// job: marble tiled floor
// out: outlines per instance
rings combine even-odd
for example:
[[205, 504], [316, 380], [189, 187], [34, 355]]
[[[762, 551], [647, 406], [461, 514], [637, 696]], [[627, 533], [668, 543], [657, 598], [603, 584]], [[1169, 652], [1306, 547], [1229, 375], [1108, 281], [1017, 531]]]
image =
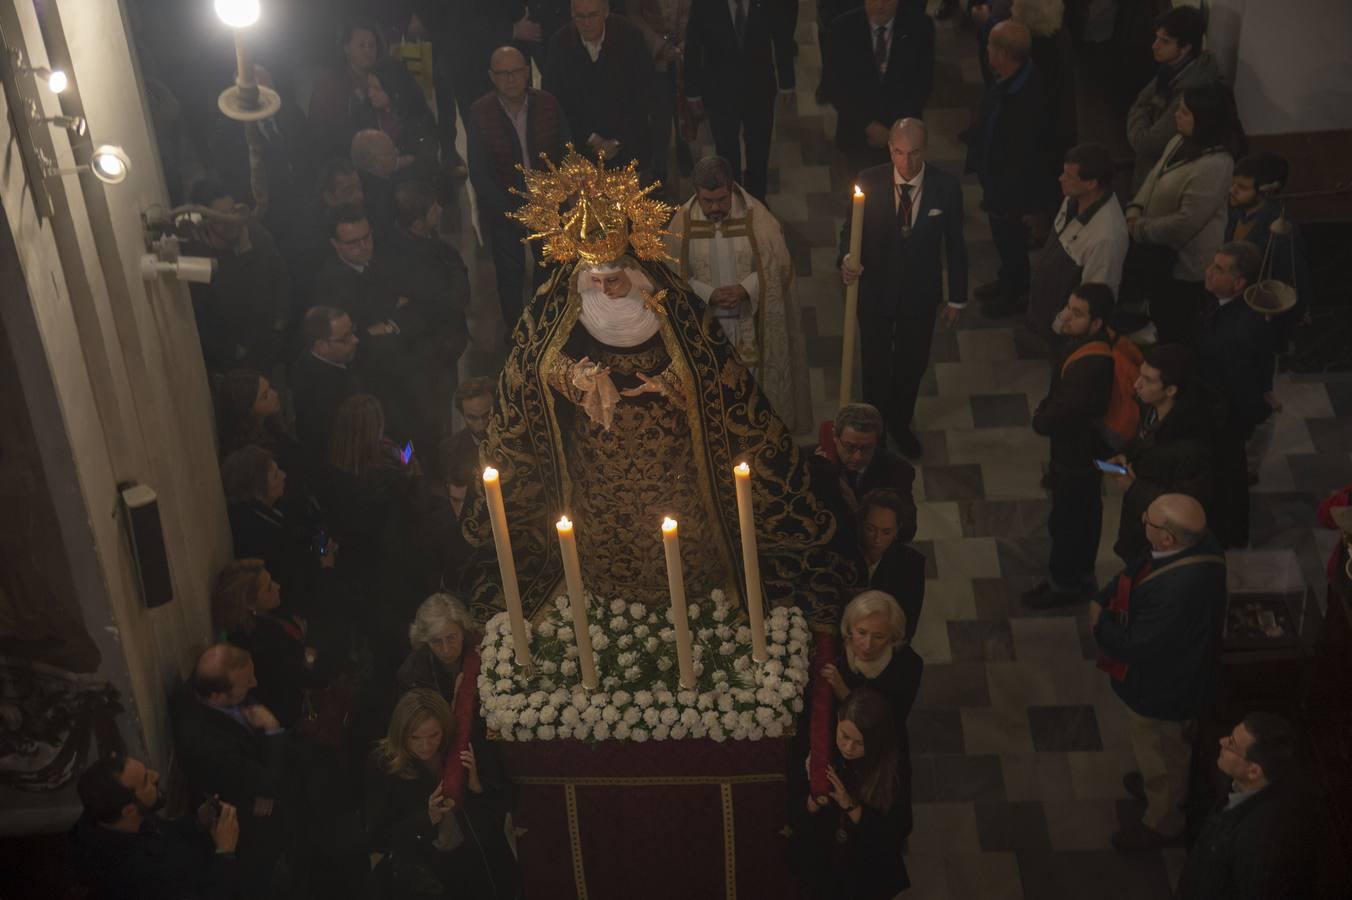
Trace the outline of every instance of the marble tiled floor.
[[[1108, 839], [1121, 822], [1141, 812], [1121, 788], [1121, 774], [1135, 768], [1121, 707], [1095, 664], [1084, 609], [1060, 615], [1033, 614], [1021, 607], [1018, 594], [1038, 581], [1046, 561], [1048, 498], [1039, 484], [1048, 448], [1028, 427], [1029, 415], [1046, 390], [1047, 366], [1009, 320], [986, 321], [974, 305], [955, 331], [937, 330], [930, 369], [915, 419], [925, 451], [915, 487], [920, 516], [917, 545], [929, 559], [926, 607], [914, 642], [927, 667], [910, 727], [915, 763], [915, 829], [908, 859], [914, 900], [1166, 898], [1184, 856], [1180, 849], [1125, 857], [1113, 851]], [[1253, 549], [1230, 554], [1232, 588], [1278, 591], [1319, 583], [1333, 534], [1312, 529], [1314, 506], [1327, 491], [1352, 479], [1352, 382], [1282, 377], [1276, 389], [1285, 406], [1254, 445], [1261, 480], [1253, 492]], [[797, 104], [778, 116], [768, 203], [784, 223], [797, 264], [815, 410], [820, 420], [834, 415], [839, 373], [842, 294], [834, 262], [849, 180], [831, 145], [835, 114], [812, 99], [820, 71], [812, 4], [805, 1], [800, 14]], [[931, 126], [930, 163], [960, 173], [964, 154], [956, 135], [969, 124], [981, 90], [972, 35], [939, 22], [936, 90], [926, 117]], [[472, 326], [476, 344], [462, 364], [468, 371], [491, 372], [500, 358], [502, 328], [485, 253], [474, 249], [468, 200], [457, 213], [461, 236], [476, 284]], [[992, 279], [997, 262], [976, 186], [969, 177], [964, 183], [972, 285]], [[1121, 501], [1108, 491], [1098, 573], [1105, 580], [1118, 570], [1110, 549]]]

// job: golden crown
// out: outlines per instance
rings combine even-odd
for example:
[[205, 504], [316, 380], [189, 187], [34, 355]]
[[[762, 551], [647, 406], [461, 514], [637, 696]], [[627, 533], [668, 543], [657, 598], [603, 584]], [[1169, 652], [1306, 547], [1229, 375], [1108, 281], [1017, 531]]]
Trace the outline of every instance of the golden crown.
[[647, 195], [660, 184], [641, 187], [635, 161], [616, 169], [607, 170], [599, 157], [595, 163], [581, 155], [568, 143], [562, 162], [556, 167], [544, 154], [540, 155], [546, 169], [523, 170], [526, 190], [511, 189], [527, 203], [509, 215], [528, 229], [527, 240], [541, 240], [543, 259], [566, 263], [578, 258], [591, 265], [613, 261], [629, 250], [644, 261], [668, 259], [662, 239], [674, 208]]

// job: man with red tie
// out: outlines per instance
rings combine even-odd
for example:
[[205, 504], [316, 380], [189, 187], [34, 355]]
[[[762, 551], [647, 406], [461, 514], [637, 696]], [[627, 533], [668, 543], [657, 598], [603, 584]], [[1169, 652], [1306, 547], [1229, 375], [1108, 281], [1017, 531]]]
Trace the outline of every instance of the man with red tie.
[[[845, 284], [859, 280], [858, 316], [861, 352], [863, 400], [882, 412], [887, 432], [903, 455], [918, 460], [923, 450], [911, 427], [917, 393], [928, 363], [936, 314], [943, 304], [945, 325], [955, 326], [967, 301], [967, 258], [963, 227], [963, 201], [958, 178], [924, 161], [928, 129], [919, 119], [898, 119], [887, 138], [892, 163], [863, 170], [857, 181], [865, 196], [860, 261], [847, 258], [849, 215], [840, 237], [840, 270]], [[943, 290], [946, 255], [947, 293]]]
[[1122, 828], [1111, 840], [1121, 852], [1145, 851], [1171, 845], [1183, 836], [1186, 824], [1181, 806], [1186, 797], [1196, 720], [1214, 707], [1220, 668], [1220, 641], [1226, 606], [1226, 563], [1219, 541], [1207, 531], [1206, 516], [1198, 500], [1183, 494], [1162, 494], [1147, 509], [1142, 519], [1152, 550], [1110, 581], [1090, 607], [1090, 625], [1100, 652], [1099, 666], [1109, 673], [1115, 693], [1127, 707], [1130, 739], [1140, 770], [1124, 776], [1124, 789], [1147, 805], [1141, 822]]

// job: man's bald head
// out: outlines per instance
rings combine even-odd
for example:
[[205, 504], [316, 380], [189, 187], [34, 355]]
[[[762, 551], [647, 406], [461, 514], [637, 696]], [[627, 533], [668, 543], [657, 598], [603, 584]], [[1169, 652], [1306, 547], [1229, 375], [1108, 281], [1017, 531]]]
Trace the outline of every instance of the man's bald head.
[[383, 131], [376, 129], [363, 129], [354, 135], [351, 145], [351, 154], [353, 165], [359, 170], [384, 178], [392, 177], [398, 169], [398, 151], [392, 139]]
[[524, 66], [528, 63], [520, 50], [513, 46], [507, 45], [495, 49], [490, 57], [490, 70], [520, 66]]
[[214, 705], [238, 705], [255, 684], [252, 657], [247, 651], [228, 643], [218, 643], [207, 648], [198, 658], [190, 682], [194, 694], [200, 699]]
[[1202, 540], [1207, 530], [1206, 514], [1201, 504], [1193, 497], [1183, 494], [1174, 493], [1161, 495], [1153, 501], [1146, 511], [1145, 518], [1147, 537], [1155, 550], [1180, 550], [1189, 548]]
[[990, 32], [988, 43], [988, 57], [991, 67], [1001, 79], [1008, 78], [1019, 70], [1029, 58], [1031, 47], [1031, 33], [1025, 25], [1013, 20], [1006, 20], [996, 25]]
[[891, 127], [889, 134], [889, 139], [899, 139], [904, 138], [910, 141], [913, 145], [923, 149], [927, 146], [928, 130], [924, 122], [918, 118], [906, 117], [897, 120]]
[[523, 54], [516, 48], [511, 46], [502, 46], [491, 54], [489, 72], [490, 78], [500, 99], [510, 104], [514, 108], [525, 95], [530, 83], [530, 65]]
[[913, 118], [903, 118], [896, 121], [890, 130], [888, 142], [889, 154], [896, 172], [903, 179], [909, 181], [917, 177], [924, 167], [924, 154], [927, 143], [927, 128], [921, 120]]

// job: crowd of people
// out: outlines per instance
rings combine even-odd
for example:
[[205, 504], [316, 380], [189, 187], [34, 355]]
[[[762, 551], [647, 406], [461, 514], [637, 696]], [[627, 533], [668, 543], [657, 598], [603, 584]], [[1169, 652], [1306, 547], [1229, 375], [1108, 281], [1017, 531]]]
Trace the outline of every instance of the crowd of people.
[[[342, 25], [334, 65], [316, 80], [307, 108], [265, 123], [270, 200], [263, 216], [249, 215], [243, 131], [221, 126], [222, 164], [190, 190], [203, 215], [190, 252], [217, 260], [215, 279], [192, 289], [204, 359], [215, 386], [221, 471], [236, 559], [218, 575], [211, 602], [215, 635], [172, 705], [176, 759], [195, 813], [174, 822], [155, 816], [165, 797], [148, 762], [114, 754], [93, 764], [79, 783], [86, 814], [71, 837], [82, 870], [103, 896], [518, 896], [521, 885], [510, 834], [511, 784], [477, 715], [456, 715], [462, 663], [480, 628], [454, 593], [470, 550], [460, 526], [494, 408], [496, 380], [458, 377], [471, 290], [464, 260], [444, 237], [440, 219], [463, 178], [473, 185], [509, 331], [545, 272], [522, 247], [523, 227], [511, 220], [526, 169], [561, 159], [568, 142], [657, 180], [693, 172], [696, 193], [672, 223], [689, 234], [675, 265], [743, 356], [756, 346], [767, 393], [784, 418], [806, 396], [788, 250], [765, 201], [777, 98], [793, 95], [797, 3], [784, 0], [577, 0], [516, 3], [388, 3]], [[1050, 443], [1051, 548], [1046, 580], [1021, 598], [1034, 611], [1087, 603], [1101, 666], [1127, 709], [1140, 772], [1125, 773], [1124, 789], [1145, 803], [1144, 819], [1113, 837], [1123, 853], [1174, 845], [1187, 830], [1183, 810], [1198, 723], [1214, 713], [1226, 585], [1224, 549], [1248, 545], [1249, 441], [1276, 408], [1272, 371], [1309, 294], [1298, 234], [1281, 213], [1286, 164], [1269, 154], [1248, 155], [1233, 97], [1203, 46], [1203, 13], [1176, 7], [1155, 21], [1156, 78], [1143, 86], [1125, 121], [1135, 159], [1130, 196], [1117, 194], [1121, 163], [1104, 145], [1076, 141], [1069, 27], [1042, 2], [971, 2], [987, 91], [966, 140], [1000, 262], [999, 279], [972, 291], [990, 317], [1019, 316], [1047, 348], [1050, 386], [1031, 423]], [[890, 898], [909, 885], [902, 854], [912, 827], [909, 719], [925, 666], [911, 644], [923, 611], [926, 560], [916, 549], [914, 412], [937, 318], [956, 326], [969, 301], [960, 175], [927, 162], [926, 105], [933, 86], [935, 23], [916, 0], [821, 3], [822, 98], [837, 109], [836, 147], [866, 194], [863, 249], [855, 260], [841, 232], [840, 277], [858, 283], [864, 402], [842, 407], [811, 455], [813, 481], [866, 580], [840, 613], [841, 661], [821, 671], [838, 702], [827, 800], [789, 773], [795, 868], [809, 897]], [[1254, 712], [1221, 741], [1218, 764], [1232, 791], [1195, 829], [1180, 897], [1293, 896], [1309, 871], [1291, 725]], [[1104, 472], [1125, 491], [1114, 548], [1126, 568], [1104, 587], [1095, 582]], [[387, 47], [397, 34], [430, 41], [436, 71], [434, 102]], [[719, 156], [694, 165], [688, 128], [705, 117]], [[1275, 306], [1253, 303], [1251, 288], [1269, 278], [1294, 286]], [[444, 766], [463, 768], [467, 792], [459, 803], [443, 788]], [[782, 323], [744, 343], [750, 321]], [[456, 152], [457, 114], [466, 131], [466, 160]]]

